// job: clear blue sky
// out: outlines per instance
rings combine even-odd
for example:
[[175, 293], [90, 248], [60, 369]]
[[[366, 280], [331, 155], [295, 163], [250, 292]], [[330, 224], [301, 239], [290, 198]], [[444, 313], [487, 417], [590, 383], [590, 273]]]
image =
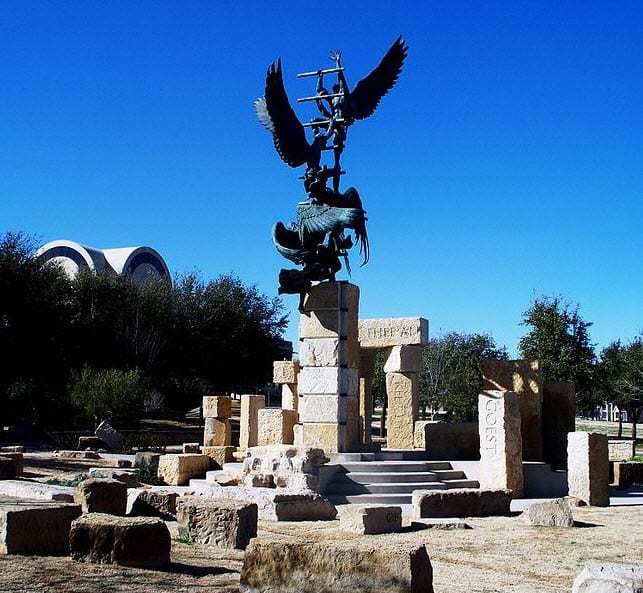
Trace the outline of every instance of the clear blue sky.
[[[4, 2], [0, 22], [0, 230], [22, 230], [46, 240], [66, 238], [101, 247], [147, 244], [160, 250], [174, 272], [201, 271], [207, 278], [229, 271], [275, 295], [279, 268], [284, 264], [271, 245], [270, 228], [276, 220], [290, 220], [303, 193], [297, 174], [279, 161], [267, 134], [256, 122], [250, 103], [262, 93], [265, 68], [281, 55], [290, 98], [311, 94], [311, 82], [297, 81], [295, 73], [324, 66], [330, 49], [341, 48], [351, 84], [367, 73], [399, 33], [409, 41], [409, 58], [397, 87], [382, 102], [375, 116], [352, 127], [345, 157], [346, 183], [357, 186], [368, 210], [373, 259], [365, 269], [355, 265], [353, 279], [362, 289], [361, 316], [428, 316], [434, 336], [438, 331], [489, 332], [513, 353], [523, 329], [517, 323], [534, 295], [560, 293], [580, 304], [585, 318], [594, 322], [592, 337], [600, 346], [617, 337], [630, 338], [643, 328], [643, 6], [640, 2], [510, 2], [289, 2]], [[292, 319], [287, 338], [296, 337], [296, 296], [285, 298]], [[312, 116], [312, 107], [297, 109], [301, 118]]]

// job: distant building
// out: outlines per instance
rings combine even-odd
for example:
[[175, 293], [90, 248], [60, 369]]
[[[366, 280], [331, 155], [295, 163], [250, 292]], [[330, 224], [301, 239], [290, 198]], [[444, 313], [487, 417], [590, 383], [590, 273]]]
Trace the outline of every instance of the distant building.
[[[619, 407], [612, 403], [605, 402], [602, 406], [598, 406], [595, 410], [594, 415], [594, 419], [597, 420], [617, 422], [619, 421], [619, 414], [623, 422], [631, 422], [632, 420], [629, 416], [628, 412], [624, 410], [620, 410]], [[643, 412], [642, 410], [640, 416], [636, 422], [643, 421]]]
[[157, 251], [149, 247], [131, 247], [104, 249], [100, 249], [65, 240], [56, 240], [43, 245], [37, 252], [38, 257], [60, 263], [68, 276], [72, 278], [82, 269], [89, 269], [97, 272], [128, 277], [137, 283], [143, 283], [149, 280], [171, 279], [168, 267], [163, 259]]

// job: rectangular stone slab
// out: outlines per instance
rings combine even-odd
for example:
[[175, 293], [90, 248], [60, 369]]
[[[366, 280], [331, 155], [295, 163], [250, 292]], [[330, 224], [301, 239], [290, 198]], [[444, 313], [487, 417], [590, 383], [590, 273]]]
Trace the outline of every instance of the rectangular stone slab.
[[67, 555], [69, 551], [69, 532], [72, 521], [81, 515], [81, 509], [79, 505], [67, 503], [36, 500], [23, 500], [3, 498], [0, 501], [0, 554], [51, 555]]
[[67, 502], [74, 503], [75, 488], [70, 487], [51, 485], [23, 480], [4, 480], [0, 482], [0, 496], [40, 500]]
[[357, 416], [359, 403], [357, 397], [353, 396], [327, 395], [320, 395], [308, 394], [300, 398], [299, 418], [299, 422], [305, 423], [324, 422], [335, 422], [344, 423]]
[[427, 319], [418, 317], [400, 318], [364, 319], [359, 321], [359, 342], [361, 348], [383, 348], [401, 345], [428, 345], [429, 325]]
[[297, 376], [299, 372], [299, 362], [295, 361], [273, 361], [273, 382], [277, 384], [297, 384]]
[[320, 367], [333, 366], [346, 366], [355, 368], [359, 367], [360, 357], [359, 343], [355, 340], [342, 339], [332, 337], [328, 338], [307, 338], [299, 341], [299, 359], [302, 366]]
[[452, 490], [415, 490], [412, 495], [413, 507], [413, 516], [417, 518], [432, 518], [494, 516], [508, 515], [510, 511], [511, 495], [509, 490], [450, 489]]
[[596, 433], [578, 432], [568, 433], [568, 446], [567, 450], [568, 462], [568, 494], [575, 497], [592, 506], [609, 506], [609, 474], [608, 443], [606, 435]]
[[358, 368], [330, 367], [303, 367], [299, 375], [298, 391], [300, 395], [315, 394], [323, 394], [334, 395], [339, 394], [355, 396], [358, 394]]
[[231, 417], [232, 401], [229, 396], [204, 396], [202, 403], [202, 414], [204, 418], [213, 418], [226, 419]]
[[161, 456], [158, 468], [158, 477], [164, 481], [167, 485], [180, 485], [187, 484], [191, 478], [198, 478], [203, 477], [208, 470], [210, 463], [210, 459], [207, 455], [191, 454], [170, 454]]

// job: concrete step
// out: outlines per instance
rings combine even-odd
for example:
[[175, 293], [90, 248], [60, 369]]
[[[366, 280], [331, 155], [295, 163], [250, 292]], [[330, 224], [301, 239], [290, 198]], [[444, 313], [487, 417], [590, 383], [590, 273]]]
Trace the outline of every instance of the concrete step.
[[427, 452], [424, 450], [405, 450], [385, 449], [375, 454], [375, 460], [380, 461], [427, 461]]
[[357, 495], [333, 495], [327, 496], [331, 503], [336, 504], [348, 504], [346, 503], [362, 505], [366, 504], [375, 505], [391, 505], [412, 504], [412, 496], [409, 494], [361, 494]]
[[422, 472], [452, 469], [448, 462], [433, 462], [411, 461], [373, 461], [371, 462], [350, 462], [337, 464], [341, 471], [347, 472], [364, 472], [369, 473], [382, 472], [386, 473], [407, 472]]
[[444, 480], [443, 482], [448, 489], [467, 488], [473, 488], [477, 489], [481, 487], [477, 480], [471, 480], [464, 478], [466, 479], [456, 479]]
[[348, 482], [362, 484], [380, 483], [423, 482], [433, 482], [438, 480], [436, 472], [377, 472], [373, 473], [369, 472], [352, 472], [348, 473], [337, 474], [333, 482], [344, 483]]
[[467, 477], [464, 472], [460, 470], [446, 469], [439, 469], [434, 471], [437, 479], [441, 480], [462, 479]]
[[334, 482], [329, 487], [327, 491], [327, 495], [347, 495], [370, 494], [410, 494], [415, 490], [443, 490], [448, 488], [443, 482], [421, 482], [383, 483], [362, 484], [352, 483], [340, 483]]

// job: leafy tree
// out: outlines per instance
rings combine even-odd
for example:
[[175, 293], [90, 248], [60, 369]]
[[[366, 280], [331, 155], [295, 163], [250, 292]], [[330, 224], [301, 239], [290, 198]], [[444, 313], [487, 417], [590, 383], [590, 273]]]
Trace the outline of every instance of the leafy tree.
[[575, 383], [578, 409], [586, 411], [592, 410], [595, 406], [594, 389], [595, 354], [593, 345], [590, 341], [588, 331], [592, 324], [581, 317], [578, 305], [573, 306], [559, 296], [549, 297], [544, 296], [535, 299], [528, 310], [523, 313], [523, 319], [521, 324], [530, 328], [527, 334], [519, 340], [519, 351], [524, 358], [539, 360], [544, 379], [549, 382], [569, 381]]
[[477, 401], [483, 383], [481, 367], [481, 361], [488, 358], [507, 359], [507, 354], [504, 348], [498, 348], [491, 336], [482, 334], [460, 334], [452, 332], [438, 338], [431, 339], [423, 352], [423, 366], [421, 376], [421, 404], [424, 408], [428, 405], [436, 409], [443, 407], [447, 412], [447, 419], [451, 421], [470, 421], [477, 419]]

